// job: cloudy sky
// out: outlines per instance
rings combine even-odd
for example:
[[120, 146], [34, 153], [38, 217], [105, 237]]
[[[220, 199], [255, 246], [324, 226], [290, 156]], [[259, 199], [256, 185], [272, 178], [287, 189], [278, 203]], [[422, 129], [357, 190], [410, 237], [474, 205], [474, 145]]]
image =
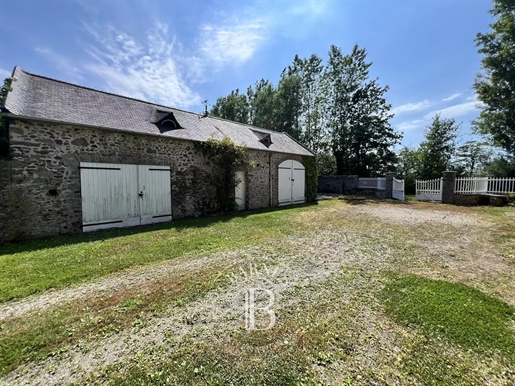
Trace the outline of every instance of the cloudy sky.
[[16, 64], [30, 72], [103, 90], [193, 111], [202, 111], [202, 100], [208, 99], [210, 105], [234, 89], [246, 90], [247, 86], [264, 77], [276, 84], [282, 69], [291, 63], [295, 54], [305, 58], [314, 52], [325, 60], [331, 43], [338, 46], [347, 54], [356, 43], [368, 50], [368, 60], [373, 62], [370, 75], [379, 78], [380, 84], [391, 86], [387, 98], [397, 116], [392, 122], [397, 129], [404, 132], [404, 144], [415, 145], [423, 138], [423, 129], [437, 112], [463, 123], [462, 134], [467, 135], [471, 120], [478, 115], [477, 104], [472, 87], [475, 74], [480, 70], [480, 58], [473, 39], [478, 32], [486, 32], [491, 21], [488, 11], [492, 4], [490, 0], [431, 0], [253, 1], [215, 1], [175, 0], [171, 1], [3, 0], [0, 9], [0, 77], [8, 77]]

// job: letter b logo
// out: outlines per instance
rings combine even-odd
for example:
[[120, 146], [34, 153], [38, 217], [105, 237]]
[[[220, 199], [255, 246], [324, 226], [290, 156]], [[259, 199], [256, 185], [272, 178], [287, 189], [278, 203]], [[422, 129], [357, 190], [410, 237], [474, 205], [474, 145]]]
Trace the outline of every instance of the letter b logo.
[[[276, 320], [275, 312], [270, 308], [273, 306], [275, 298], [273, 292], [267, 289], [253, 288], [249, 288], [245, 293], [245, 328], [250, 331], [251, 330], [268, 330], [274, 327]], [[266, 328], [256, 328], [256, 322], [255, 318], [256, 314], [256, 310], [268, 314], [270, 322]], [[267, 294], [269, 298], [268, 304], [263, 307], [256, 307], [256, 294], [259, 292], [263, 292]]]

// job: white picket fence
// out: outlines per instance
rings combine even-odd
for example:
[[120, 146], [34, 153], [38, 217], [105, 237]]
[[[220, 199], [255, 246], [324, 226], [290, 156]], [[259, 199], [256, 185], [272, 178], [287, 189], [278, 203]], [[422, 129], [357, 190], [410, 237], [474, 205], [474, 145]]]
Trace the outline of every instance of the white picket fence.
[[498, 194], [515, 193], [515, 178], [488, 178], [488, 192], [494, 194]]
[[[515, 193], [515, 178], [503, 178], [481, 177], [465, 177], [461, 178], [456, 178], [455, 185], [455, 194], [502, 194]], [[431, 200], [436, 201], [442, 201], [442, 178], [424, 181], [416, 180], [416, 200], [425, 201]]]
[[423, 201], [442, 201], [442, 182], [443, 178], [437, 178], [439, 179], [427, 180], [423, 181], [419, 180], [416, 180], [416, 200]]
[[503, 178], [481, 177], [468, 177], [464, 178], [456, 178], [455, 193], [462, 194], [500, 194], [515, 193], [515, 178]]
[[469, 194], [488, 193], [488, 177], [480, 178], [468, 177], [470, 178], [457, 178], [455, 182], [455, 193], [462, 194]]
[[374, 178], [359, 178], [358, 181], [358, 188], [361, 189], [372, 189], [385, 190], [386, 188], [386, 178], [384, 177], [378, 177]]

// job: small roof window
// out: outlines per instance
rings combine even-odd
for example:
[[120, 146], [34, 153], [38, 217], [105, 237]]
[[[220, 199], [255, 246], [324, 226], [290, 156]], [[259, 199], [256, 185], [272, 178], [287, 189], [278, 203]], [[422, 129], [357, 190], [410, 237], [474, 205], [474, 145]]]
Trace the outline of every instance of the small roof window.
[[155, 116], [157, 119], [153, 122], [159, 129], [161, 133], [177, 129], [183, 128], [180, 126], [173, 113], [171, 112], [156, 110]]
[[268, 148], [273, 144], [270, 133], [261, 132], [259, 131], [253, 130], [251, 131], [255, 134], [259, 141], [260, 142]]

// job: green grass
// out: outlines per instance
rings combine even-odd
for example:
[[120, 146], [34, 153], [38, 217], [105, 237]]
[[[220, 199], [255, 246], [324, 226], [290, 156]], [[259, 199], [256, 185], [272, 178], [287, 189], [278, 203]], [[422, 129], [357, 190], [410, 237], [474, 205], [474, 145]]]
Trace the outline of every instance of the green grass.
[[23, 297], [52, 288], [61, 288], [137, 265], [176, 258], [191, 253], [210, 253], [232, 249], [269, 240], [293, 233], [300, 225], [292, 221], [295, 215], [303, 211], [310, 210], [311, 206], [296, 207], [298, 208], [259, 212], [246, 215], [180, 220], [168, 224], [145, 228], [112, 230], [74, 236], [65, 236], [3, 246], [0, 254], [0, 302]]
[[441, 337], [449, 342], [480, 353], [494, 350], [515, 358], [515, 338], [514, 333], [509, 327], [509, 323], [515, 320], [515, 308], [474, 288], [464, 285], [429, 279], [413, 275], [393, 276], [381, 293], [387, 312], [396, 322], [419, 328], [428, 335]]
[[41, 312], [36, 318], [17, 318], [6, 323], [0, 322], [0, 374], [6, 373], [27, 361], [41, 359], [67, 349], [84, 339], [90, 339], [95, 336], [102, 336], [136, 325], [142, 326], [149, 315], [158, 315], [163, 310], [173, 305], [183, 306], [202, 297], [210, 291], [228, 284], [227, 272], [200, 270], [190, 276], [169, 277], [161, 282], [149, 283], [141, 288], [113, 291], [103, 299], [91, 298], [67, 304], [63, 306]]

